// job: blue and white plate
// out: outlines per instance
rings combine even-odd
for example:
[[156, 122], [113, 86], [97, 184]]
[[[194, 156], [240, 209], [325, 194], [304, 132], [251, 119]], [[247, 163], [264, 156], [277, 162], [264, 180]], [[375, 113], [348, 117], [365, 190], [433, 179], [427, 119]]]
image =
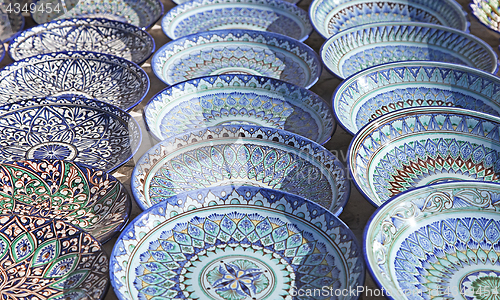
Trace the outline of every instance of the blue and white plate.
[[470, 6], [473, 17], [474, 15], [480, 22], [480, 23], [492, 30], [497, 31], [495, 32], [500, 33], [500, 13], [499, 9], [500, 7], [500, 3], [496, 0], [470, 0]]
[[10, 42], [12, 38], [22, 31], [25, 25], [25, 18], [23, 17], [21, 12], [22, 6], [16, 7], [16, 1], [3, 1], [0, 4], [0, 42], [5, 43]]

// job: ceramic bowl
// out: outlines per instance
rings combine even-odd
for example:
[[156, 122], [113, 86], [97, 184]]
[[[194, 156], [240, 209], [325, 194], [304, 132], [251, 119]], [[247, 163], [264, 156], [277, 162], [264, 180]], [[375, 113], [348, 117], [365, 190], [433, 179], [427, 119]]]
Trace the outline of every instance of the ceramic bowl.
[[29, 57], [63, 50], [68, 51], [86, 51], [103, 53], [113, 55], [141, 64], [151, 56], [155, 49], [154, 39], [145, 31], [135, 26], [121, 22], [103, 19], [67, 19], [63, 20], [58, 20], [43, 24], [29, 29], [16, 36], [10, 44], [8, 49], [10, 57], [14, 60], [19, 60]]
[[233, 74], [241, 74], [263, 76], [278, 79], [303, 87], [309, 88], [317, 82], [321, 73], [322, 66], [316, 52], [308, 46], [288, 37], [273, 33], [245, 30], [213, 30], [184, 37], [168, 43], [161, 48], [153, 55], [152, 62], [153, 71], [159, 79], [169, 85], [196, 78], [214, 75]]
[[321, 57], [326, 67], [337, 76], [343, 79], [370, 67], [392, 62], [419, 60], [446, 62], [469, 66], [495, 74], [497, 70], [497, 55], [489, 45], [480, 39], [470, 34], [454, 29], [437, 25], [422, 23], [379, 23], [360, 26], [343, 31], [327, 40], [320, 49]]
[[7, 162], [31, 159], [66, 160], [84, 164], [94, 168], [110, 171], [115, 169], [130, 159], [138, 150], [141, 140], [141, 133], [140, 128], [136, 121], [127, 113], [114, 106], [92, 99], [77, 97], [62, 96], [55, 98], [36, 98], [0, 106], [0, 162]]
[[396, 111], [378, 118], [361, 129], [351, 142], [348, 153], [348, 163], [354, 182], [365, 197], [377, 207], [399, 193], [418, 187], [449, 180], [470, 180], [500, 182], [500, 157], [497, 153], [500, 149], [499, 132], [500, 118], [490, 115], [460, 108], [446, 107], [418, 107]]
[[173, 40], [185, 36], [192, 34], [211, 30], [224, 29], [243, 29], [272, 32], [288, 36], [297, 40], [302, 41], [307, 40], [313, 29], [310, 23], [307, 12], [291, 3], [280, 0], [193, 0], [177, 6], [170, 10], [163, 18], [161, 24], [164, 33]]
[[500, 80], [497, 76], [472, 68], [460, 65], [427, 61], [407, 61], [381, 65], [357, 73], [340, 84], [334, 94], [332, 101], [335, 114], [340, 123], [345, 130], [354, 135], [365, 125], [377, 117], [398, 109], [423, 106], [455, 106], [500, 116]]
[[500, 10], [499, 12], [500, 6], [498, 0], [471, 0], [470, 6], [472, 14], [484, 25], [489, 28], [495, 31], [500, 33]]
[[3, 43], [0, 43], [0, 61], [2, 61], [5, 56], [5, 51], [6, 53]]
[[[34, 21], [39, 24], [46, 23], [56, 19], [83, 18], [100, 18], [113, 20], [131, 24], [144, 29], [148, 29], [156, 23], [163, 14], [163, 5], [160, 0], [102, 0], [98, 1], [92, 0], [66, 0], [61, 2], [60, 0], [35, 0], [37, 9], [31, 14]], [[52, 10], [45, 9], [51, 4]]]
[[247, 75], [219, 75], [190, 80], [170, 87], [162, 91], [152, 98], [144, 109], [144, 119], [149, 129], [157, 139], [163, 140], [193, 129], [228, 124], [249, 124], [286, 130], [298, 134], [322, 144], [326, 143], [331, 137], [335, 129], [336, 123], [330, 105], [317, 95], [306, 89], [279, 80], [263, 77]]
[[340, 214], [348, 199], [350, 187], [343, 164], [329, 151], [315, 142], [289, 132], [265, 127], [242, 125], [228, 125], [195, 130], [161, 142], [146, 152], [137, 162], [133, 172], [131, 185], [133, 194], [139, 206], [144, 210], [177, 194], [198, 189], [226, 185], [249, 185], [270, 188], [286, 192], [309, 199], [325, 207], [337, 215]]
[[0, 215], [0, 273], [2, 274], [1, 289], [2, 298], [16, 300], [28, 299], [75, 299], [98, 300], [104, 298], [109, 282], [109, 260], [100, 243], [89, 234], [72, 225], [66, 223], [61, 220], [11, 214], [9, 215]]
[[69, 161], [53, 160], [26, 160], [0, 164], [0, 188], [2, 197], [0, 199], [0, 214], [7, 214], [12, 213], [49, 218], [59, 218], [86, 231], [102, 243], [107, 241], [123, 228], [128, 220], [131, 207], [130, 198], [125, 188], [117, 179], [103, 171]]
[[418, 188], [399, 195], [377, 210], [370, 220], [365, 230], [365, 256], [369, 270], [377, 283], [390, 295], [389, 299], [495, 299], [500, 273], [498, 266], [500, 230], [499, 184], [480, 182], [450, 182]]
[[[238, 187], [219, 194], [220, 188], [207, 201], [213, 200], [222, 204], [188, 211], [182, 209], [171, 211], [166, 202], [157, 204], [144, 212], [128, 225], [116, 243], [111, 255], [110, 272], [115, 293], [120, 300], [147, 299], [152, 296], [176, 299], [268, 299], [279, 300], [292, 299], [291, 294], [316, 290], [320, 287], [328, 291], [356, 289], [364, 283], [364, 269], [360, 249], [353, 234], [344, 223], [322, 207], [294, 196], [284, 195], [277, 191], [248, 192], [247, 187]], [[341, 299], [355, 300], [357, 296], [350, 295]]]
[[25, 20], [20, 10], [17, 10], [14, 1], [3, 1], [0, 4], [0, 39], [1, 43], [6, 43], [10, 42], [12, 38], [22, 31], [25, 25]]
[[15, 62], [0, 70], [0, 104], [12, 103], [22, 99], [29, 99], [35, 97], [57, 96], [68, 94], [75, 94], [109, 103], [125, 110], [129, 110], [139, 104], [148, 92], [150, 85], [149, 78], [145, 71], [135, 64], [127, 60], [115, 56], [91, 52], [59, 52], [55, 53], [42, 54]]
[[466, 13], [462, 8], [460, 4], [453, 0], [381, 0], [377, 1], [369, 0], [341, 0], [337, 1], [327, 0], [314, 0], [311, 5], [309, 12], [311, 21], [317, 32], [326, 39], [342, 31], [352, 28], [356, 26], [382, 22], [418, 22], [441, 25], [464, 31], [468, 31], [470, 23], [467, 20]]

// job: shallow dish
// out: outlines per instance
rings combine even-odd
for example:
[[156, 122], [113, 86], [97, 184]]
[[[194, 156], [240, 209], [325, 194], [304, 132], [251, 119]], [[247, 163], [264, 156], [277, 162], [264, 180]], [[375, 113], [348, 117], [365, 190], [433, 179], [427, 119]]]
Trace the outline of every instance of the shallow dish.
[[153, 71], [160, 80], [170, 85], [190, 79], [214, 75], [233, 74], [241, 74], [262, 76], [279, 79], [300, 86], [308, 88], [315, 84], [321, 74], [322, 66], [316, 52], [308, 46], [288, 37], [273, 33], [245, 30], [215, 30], [207, 32], [195, 34], [172, 41], [162, 47], [153, 55], [152, 62]]
[[500, 33], [500, 12], [499, 10], [500, 6], [498, 0], [471, 0], [470, 6], [472, 14], [479, 20], [482, 24], [490, 29]]
[[[250, 195], [247, 190], [238, 188], [229, 195], [233, 200], [216, 198], [221, 205], [205, 207], [185, 212], [185, 209], [170, 211], [165, 202], [157, 204], [141, 214], [124, 230], [113, 249], [110, 265], [111, 281], [119, 300], [146, 299], [153, 296], [177, 299], [288, 299], [299, 290], [311, 292], [321, 287], [329, 291], [355, 289], [364, 283], [364, 267], [360, 249], [353, 234], [342, 221], [323, 208], [313, 203], [285, 195], [275, 191]], [[354, 300], [358, 297], [350, 295], [342, 299]]]
[[170, 10], [163, 18], [161, 24], [163, 32], [173, 40], [185, 36], [196, 33], [220, 29], [243, 29], [272, 32], [285, 35], [300, 41], [306, 40], [313, 30], [307, 12], [290, 3], [279, 0], [193, 0], [177, 6]]
[[407, 61], [386, 64], [370, 68], [355, 74], [340, 84], [335, 91], [332, 101], [335, 114], [341, 125], [345, 130], [354, 135], [366, 124], [379, 116], [399, 109], [423, 106], [455, 106], [500, 116], [500, 78], [491, 74], [469, 67], [453, 64], [425, 61]]
[[309, 12], [311, 21], [317, 32], [325, 38], [328, 38], [344, 30], [352, 28], [356, 26], [382, 22], [419, 22], [431, 24], [442, 25], [467, 32], [470, 24], [467, 20], [466, 13], [462, 8], [460, 4], [453, 0], [380, 0], [376, 1], [370, 0], [341, 0], [337, 1], [327, 0], [314, 0], [311, 5]]
[[12, 103], [22, 99], [29, 99], [35, 97], [57, 96], [68, 94], [75, 94], [109, 103], [125, 110], [129, 110], [141, 102], [149, 90], [150, 85], [149, 78], [145, 71], [135, 64], [125, 59], [110, 55], [92, 52], [59, 52], [39, 55], [21, 60], [8, 65], [0, 71], [0, 104]]
[[157, 139], [163, 140], [192, 129], [228, 124], [249, 124], [286, 130], [298, 134], [322, 144], [326, 143], [331, 137], [335, 129], [336, 124], [331, 108], [322, 98], [306, 89], [278, 80], [264, 77], [245, 75], [221, 75], [200, 78], [187, 81], [172, 86], [155, 95], [144, 108], [144, 119], [149, 129]]
[[141, 64], [151, 56], [155, 49], [155, 45], [153, 37], [145, 31], [135, 26], [121, 22], [103, 19], [67, 19], [63, 20], [58, 20], [33, 27], [16, 36], [10, 44], [8, 49], [10, 57], [14, 60], [19, 60], [29, 57], [63, 50], [68, 51], [85, 51], [96, 52], [113, 55]]
[[396, 111], [378, 118], [361, 129], [351, 142], [348, 152], [348, 163], [354, 182], [363, 195], [377, 207], [399, 193], [418, 187], [449, 180], [470, 180], [500, 182], [499, 132], [500, 118], [491, 115], [454, 107], [418, 107]]
[[446, 62], [469, 66], [492, 73], [496, 73], [498, 67], [497, 62], [498, 57], [491, 47], [480, 39], [470, 34], [454, 29], [442, 26], [423, 23], [409, 23], [402, 24], [390, 23], [368, 24], [343, 31], [327, 40], [321, 48], [321, 57], [326, 67], [333, 73], [341, 78], [345, 78], [370, 67], [392, 62], [419, 60]]
[[177, 194], [203, 188], [225, 185], [250, 185], [276, 189], [309, 199], [325, 207], [337, 215], [340, 214], [348, 199], [350, 188], [343, 165], [332, 153], [320, 145], [305, 138], [289, 132], [265, 127], [241, 125], [232, 125], [195, 130], [161, 142], [146, 152], [137, 162], [132, 175], [131, 188], [137, 203], [142, 209], [146, 209]]
[[[25, 25], [25, 20], [21, 12], [15, 13], [16, 9], [15, 2], [13, 1], [0, 2], [0, 39], [1, 43], [6, 43], [10, 42], [12, 38], [22, 31]], [[12, 4], [10, 8], [13, 12], [7, 12], [7, 9], [10, 9], [8, 4]]]
[[415, 189], [399, 195], [377, 210], [370, 220], [365, 230], [365, 257], [370, 271], [377, 284], [390, 295], [389, 299], [491, 299], [495, 299], [500, 273], [498, 266], [499, 248], [497, 247], [500, 236], [500, 206], [498, 200], [500, 185], [495, 183], [473, 182], [449, 182]]
[[139, 125], [129, 114], [111, 105], [91, 99], [76, 97], [62, 96], [55, 98], [37, 98], [0, 106], [0, 162], [8, 162], [29, 159], [55, 159], [73, 161], [87, 165], [94, 168], [110, 171], [115, 169], [130, 159], [138, 150], [141, 140], [141, 133]]
[[21, 300], [26, 298], [33, 299], [75, 299], [98, 300], [103, 298], [107, 290], [109, 282], [109, 260], [100, 243], [89, 234], [82, 231], [78, 228], [59, 220], [29, 216], [14, 215], [0, 215], [0, 270], [2, 277], [0, 295], [3, 299]]

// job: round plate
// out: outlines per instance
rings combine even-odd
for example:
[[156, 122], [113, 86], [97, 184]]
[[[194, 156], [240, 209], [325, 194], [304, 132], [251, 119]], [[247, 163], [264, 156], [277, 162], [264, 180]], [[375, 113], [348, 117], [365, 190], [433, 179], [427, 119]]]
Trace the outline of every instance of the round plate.
[[63, 49], [67, 51], [90, 51], [114, 55], [141, 64], [151, 56], [155, 49], [154, 39], [145, 31], [135, 26], [121, 22], [103, 19], [69, 19], [54, 21], [28, 29], [13, 39], [9, 46], [9, 54], [13, 60], [20, 60], [29, 57], [53, 52], [57, 52]]
[[392, 62], [419, 60], [446, 62], [469, 66], [492, 73], [496, 73], [498, 67], [497, 62], [498, 56], [489, 45], [477, 37], [458, 30], [442, 26], [423, 23], [415, 23], [409, 22], [404, 24], [396, 23], [381, 23], [364, 25], [340, 32], [326, 41], [321, 48], [321, 57], [326, 67], [333, 73], [341, 78], [345, 78], [370, 67]]
[[365, 125], [377, 117], [402, 108], [425, 106], [455, 106], [500, 116], [500, 80], [497, 76], [469, 67], [453, 64], [425, 61], [407, 61], [381, 65], [359, 72], [347, 79], [338, 86], [332, 99], [335, 115], [344, 129], [354, 135]]
[[0, 271], [1, 275], [0, 296], [3, 299], [21, 300], [26, 299], [47, 299], [54, 300], [67, 299], [98, 300], [103, 298], [108, 288], [109, 283], [108, 258], [98, 242], [89, 234], [60, 220], [18, 215], [0, 215]]
[[379, 206], [397, 194], [417, 187], [450, 180], [500, 181], [500, 157], [498, 153], [500, 149], [499, 132], [500, 118], [486, 114], [460, 108], [446, 107], [418, 107], [396, 111], [378, 118], [361, 129], [351, 142], [348, 152], [348, 163], [354, 182], [365, 197], [375, 205]]
[[[246, 188], [236, 188], [222, 193], [223, 199], [218, 198], [220, 189], [214, 192], [214, 200], [220, 205], [201, 208], [186, 212], [181, 208], [177, 212], [168, 210], [165, 203], [158, 204], [144, 212], [128, 225], [116, 243], [111, 255], [110, 272], [115, 293], [120, 300], [146, 299], [152, 296], [181, 299], [291, 299], [290, 294], [321, 288], [331, 291], [355, 289], [364, 283], [364, 268], [359, 247], [354, 236], [344, 223], [323, 208], [308, 201], [282, 194], [276, 191], [249, 192]], [[356, 299], [357, 295], [343, 298]]]
[[91, 52], [58, 52], [38, 55], [15, 62], [7, 66], [0, 71], [0, 104], [15, 102], [22, 99], [29, 99], [35, 97], [57, 96], [67, 94], [76, 94], [112, 104], [125, 110], [129, 110], [141, 102], [149, 90], [150, 85], [148, 76], [145, 71], [135, 64], [127, 60], [115, 56]]
[[389, 299], [462, 299], [466, 300], [481, 299], [495, 299], [498, 292], [500, 273], [498, 258], [500, 254], [498, 243], [500, 236], [500, 206], [498, 200], [500, 185], [495, 183], [473, 182], [449, 182], [415, 189], [399, 195], [377, 210], [369, 222], [365, 230], [365, 256], [370, 272], [377, 283], [390, 295]]
[[39, 98], [6, 105], [0, 107], [0, 162], [17, 161], [27, 159], [57, 159], [73, 161], [85, 164], [91, 167], [108, 171], [115, 169], [130, 159], [138, 150], [141, 140], [141, 133], [139, 125], [129, 114], [111, 105], [91, 99], [64, 96], [55, 98]]
[[331, 137], [335, 129], [336, 124], [331, 108], [322, 98], [306, 89], [274, 79], [248, 75], [221, 75], [195, 79], [171, 86], [154, 96], [144, 108], [144, 118], [149, 129], [156, 138], [163, 140], [192, 129], [228, 124], [249, 124], [286, 130], [298, 134], [322, 144], [327, 142]]
[[3, 1], [0, 4], [0, 39], [1, 43], [6, 43], [10, 42], [12, 38], [22, 31], [25, 25], [25, 20], [21, 12], [22, 7], [20, 5], [18, 14], [14, 12], [18, 10], [18, 7], [15, 1]]
[[262, 76], [279, 79], [300, 86], [308, 88], [315, 84], [321, 74], [322, 66], [315, 51], [306, 45], [288, 37], [273, 33], [244, 30], [217, 30], [195, 34], [172, 41], [162, 47], [153, 55], [152, 62], [153, 71], [159, 79], [170, 85], [190, 79], [214, 75], [235, 74], [241, 74]]
[[499, 9], [500, 7], [498, 1], [473, 0], [471, 0], [470, 6], [472, 15], [476, 17], [480, 22], [482, 24], [490, 29], [500, 33], [500, 14]]
[[57, 160], [52, 161], [40, 160], [26, 160], [12, 163], [6, 163], [0, 164], [0, 214], [7, 214], [12, 213], [50, 218], [59, 218], [84, 230], [89, 233], [101, 243], [108, 241], [113, 235], [122, 229], [128, 220], [131, 207], [130, 198], [127, 191], [117, 179], [101, 170], [91, 168], [73, 162]]
[[467, 20], [466, 16], [467, 14], [463, 9], [460, 4], [453, 0], [380, 0], [376, 1], [370, 0], [341, 0], [337, 1], [325, 0], [314, 0], [311, 5], [309, 12], [312, 23], [318, 33], [326, 39], [344, 30], [352, 28], [356, 26], [382, 22], [419, 22], [431, 24], [441, 25], [464, 31], [468, 31], [470, 24]]
[[304, 41], [309, 37], [313, 29], [310, 23], [307, 12], [290, 3], [280, 0], [193, 0], [177, 6], [170, 10], [163, 18], [161, 24], [164, 33], [173, 40], [185, 36], [196, 33], [220, 29], [243, 29], [272, 32], [288, 36], [297, 40]]
[[202, 188], [224, 185], [250, 185], [271, 188], [300, 196], [318, 203], [339, 216], [348, 199], [350, 188], [342, 163], [330, 152], [319, 144], [292, 133], [270, 128], [240, 125], [232, 125], [195, 130], [164, 141], [156, 145], [143, 155], [136, 164], [133, 172], [131, 185], [133, 194], [138, 204], [142, 209], [146, 209], [177, 194]]

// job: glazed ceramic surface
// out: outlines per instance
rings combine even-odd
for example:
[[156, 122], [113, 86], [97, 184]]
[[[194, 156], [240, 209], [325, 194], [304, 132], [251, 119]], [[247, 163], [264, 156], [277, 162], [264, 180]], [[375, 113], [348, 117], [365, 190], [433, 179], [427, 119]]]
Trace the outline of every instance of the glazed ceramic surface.
[[140, 64], [146, 61], [153, 54], [155, 47], [154, 39], [145, 31], [135, 26], [125, 23], [103, 19], [68, 19], [66, 20], [58, 20], [31, 28], [23, 32], [12, 41], [9, 46], [9, 54], [13, 60], [20, 60], [29, 57], [52, 52], [57, 52], [62, 50], [69, 51], [89, 51], [115, 55], [134, 62]]
[[366, 260], [372, 275], [379, 285], [385, 289], [392, 299], [461, 299], [466, 300], [497, 299], [500, 276], [499, 262], [500, 250], [497, 245], [500, 238], [500, 207], [499, 202], [500, 184], [477, 182], [450, 182], [420, 188], [401, 194], [379, 209], [371, 219], [365, 231]]
[[0, 272], [2, 276], [0, 295], [1, 299], [17, 300], [28, 299], [77, 299], [100, 300], [105, 294], [109, 281], [108, 257], [101, 247], [100, 243], [89, 234], [84, 232], [77, 228], [62, 221], [30, 216], [10, 215], [0, 215]]
[[452, 64], [424, 61], [411, 62], [407, 61], [387, 64], [374, 67], [358, 73], [347, 79], [338, 87], [334, 94], [332, 102], [335, 114], [341, 125], [352, 134], [356, 134], [362, 127], [375, 118], [398, 109], [423, 106], [452, 106], [465, 108], [498, 116], [500, 115], [500, 80], [497, 76], [469, 67]]
[[141, 208], [146, 209], [171, 197], [181, 193], [198, 189], [224, 185], [250, 185], [276, 189], [309, 199], [325, 207], [338, 215], [348, 200], [350, 188], [342, 163], [328, 150], [316, 143], [292, 133], [264, 127], [240, 125], [232, 125], [195, 130], [164, 141], [153, 147], [140, 158], [132, 174], [132, 191], [137, 202]]
[[39, 0], [34, 1], [38, 7], [46, 7], [49, 2], [54, 9], [58, 3], [60, 7], [59, 12], [53, 10], [51, 13], [44, 9], [37, 9], [32, 15], [33, 20], [39, 24], [46, 23], [56, 19], [81, 18], [101, 18], [113, 20], [131, 24], [145, 29], [151, 27], [163, 14], [163, 6], [160, 0], [103, 0], [99, 1], [89, 0], [67, 0], [63, 1], [57, 0]]
[[5, 57], [5, 48], [3, 44], [4, 43], [0, 43], [0, 61], [4, 59], [3, 58]]
[[499, 132], [500, 118], [489, 115], [460, 108], [444, 107], [420, 107], [401, 110], [380, 117], [360, 130], [351, 142], [348, 161], [353, 180], [363, 195], [377, 207], [399, 193], [421, 186], [449, 180], [471, 180], [500, 182], [500, 158], [497, 153], [500, 149]]
[[12, 103], [22, 99], [29, 99], [35, 97], [57, 96], [67, 94], [77, 94], [88, 98], [92, 98], [115, 105], [123, 109], [128, 110], [140, 103], [149, 90], [149, 78], [145, 71], [135, 64], [127, 60], [115, 56], [91, 52], [58, 52], [38, 55], [15, 62], [0, 70], [0, 104]]
[[18, 161], [25, 159], [56, 159], [73, 161], [85, 164], [91, 167], [108, 171], [112, 170], [129, 160], [138, 149], [141, 141], [141, 133], [139, 125], [129, 114], [111, 105], [91, 99], [64, 96], [55, 98], [37, 98], [30, 100], [25, 100], [0, 107], [0, 162]]
[[211, 30], [224, 29], [243, 29], [272, 32], [285, 35], [300, 41], [306, 40], [313, 29], [310, 23], [307, 12], [290, 3], [279, 0], [191, 0], [175, 7], [166, 14], [163, 18], [161, 24], [164, 33], [173, 40], [185, 36], [192, 34]]
[[441, 25], [461, 30], [466, 31], [470, 25], [466, 18], [466, 14], [460, 5], [453, 0], [382, 0], [375, 1], [365, 0], [341, 0], [337, 1], [327, 0], [314, 0], [309, 10], [312, 23], [315, 28], [324, 38], [328, 38], [342, 31], [361, 25], [382, 22], [418, 22]]
[[[247, 187], [232, 188], [217, 188], [208, 192], [204, 201], [217, 202], [210, 206], [186, 212], [187, 202], [176, 210], [166, 202], [157, 204], [140, 215], [126, 228], [118, 240], [111, 255], [110, 272], [115, 292], [120, 300], [143, 299], [153, 296], [170, 299], [291, 299], [294, 289], [311, 290], [321, 287], [336, 289], [355, 289], [364, 282], [364, 268], [358, 245], [352, 232], [338, 219], [325, 209], [308, 201], [276, 191], [250, 189]], [[342, 299], [354, 299], [358, 297], [354, 296]]]
[[[14, 1], [6, 0], [0, 2], [0, 41], [3, 43], [9, 42], [15, 35], [22, 31], [25, 25], [25, 20], [21, 13], [22, 12], [15, 13], [16, 7], [12, 5]], [[9, 9], [9, 4], [11, 5]], [[10, 9], [12, 12], [9, 12]]]
[[125, 188], [117, 179], [101, 170], [90, 168], [73, 162], [56, 160], [25, 160], [12, 163], [0, 164], [0, 214], [7, 214], [12, 213], [49, 218], [59, 218], [84, 230], [101, 242], [106, 242], [117, 232], [122, 229], [127, 222], [131, 207], [130, 198]]
[[326, 67], [333, 73], [341, 78], [345, 78], [370, 67], [390, 62], [422, 60], [453, 63], [473, 67], [492, 73], [496, 73], [497, 67], [497, 55], [489, 45], [477, 37], [452, 28], [422, 23], [407, 23], [403, 24], [387, 23], [379, 23], [360, 26], [343, 31], [327, 40], [321, 49], [321, 57]]
[[216, 30], [208, 32], [195, 34], [172, 41], [162, 47], [153, 55], [152, 62], [153, 71], [159, 79], [170, 85], [190, 79], [214, 75], [235, 74], [257, 75], [279, 79], [300, 86], [308, 88], [315, 84], [321, 74], [322, 66], [315, 51], [306, 45], [288, 37], [273, 33], [244, 30]]
[[171, 86], [153, 97], [144, 109], [144, 118], [149, 129], [160, 141], [193, 129], [228, 124], [249, 124], [286, 130], [298, 134], [322, 144], [328, 141], [335, 130], [336, 124], [331, 108], [322, 98], [306, 89], [274, 79], [248, 75], [220, 75], [191, 80]]
[[471, 0], [470, 6], [472, 13], [482, 24], [495, 31], [500, 33], [500, 14], [499, 10], [500, 6], [498, 0]]

